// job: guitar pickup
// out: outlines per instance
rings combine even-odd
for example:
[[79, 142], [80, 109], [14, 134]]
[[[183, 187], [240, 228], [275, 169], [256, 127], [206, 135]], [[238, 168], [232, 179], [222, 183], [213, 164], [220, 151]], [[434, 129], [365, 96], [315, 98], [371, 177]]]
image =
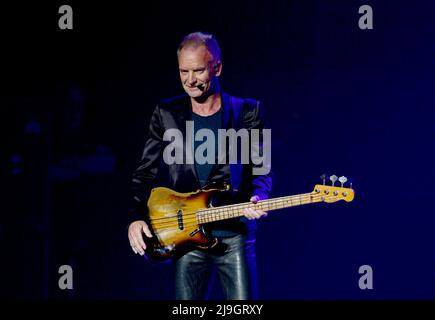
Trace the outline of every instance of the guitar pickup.
[[178, 210], [177, 215], [178, 227], [181, 231], [182, 230], [184, 229], [183, 218], [182, 210]]

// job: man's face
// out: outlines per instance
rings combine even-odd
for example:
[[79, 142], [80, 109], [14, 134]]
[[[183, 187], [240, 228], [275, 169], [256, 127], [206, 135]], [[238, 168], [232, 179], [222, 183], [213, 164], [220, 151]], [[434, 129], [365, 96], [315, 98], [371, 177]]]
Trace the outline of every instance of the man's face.
[[197, 98], [205, 96], [209, 93], [211, 88], [216, 79], [220, 74], [221, 70], [221, 63], [213, 64], [213, 57], [204, 45], [197, 47], [186, 47], [182, 49], [178, 57], [180, 78], [184, 89], [189, 96], [193, 98]]

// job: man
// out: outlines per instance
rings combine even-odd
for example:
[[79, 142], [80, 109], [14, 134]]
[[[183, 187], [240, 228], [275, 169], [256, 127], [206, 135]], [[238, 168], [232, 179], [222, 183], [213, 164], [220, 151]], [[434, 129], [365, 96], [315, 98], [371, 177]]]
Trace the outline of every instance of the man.
[[[186, 121], [193, 121], [194, 134], [202, 129], [212, 130], [217, 138], [219, 129], [242, 129], [250, 131], [254, 129], [263, 130], [264, 124], [260, 116], [259, 103], [251, 99], [243, 99], [232, 97], [221, 91], [218, 79], [222, 71], [221, 53], [216, 39], [210, 34], [198, 32], [185, 36], [177, 51], [180, 79], [187, 96], [177, 97], [163, 101], [156, 107], [151, 120], [149, 131], [140, 165], [133, 174], [132, 184], [133, 196], [132, 214], [133, 220], [128, 229], [128, 236], [133, 251], [143, 256], [146, 246], [142, 236], [152, 237], [143, 215], [146, 211], [146, 204], [166, 147], [171, 142], [164, 139], [164, 132], [169, 129], [178, 129], [186, 134]], [[255, 219], [265, 216], [267, 212], [251, 209], [245, 209], [243, 217], [207, 224], [208, 232], [223, 244], [220, 250], [193, 250], [176, 259], [175, 263], [176, 269], [175, 289], [176, 299], [201, 299], [205, 296], [212, 269], [216, 268], [226, 299], [252, 299], [256, 297], [255, 278]], [[190, 192], [195, 191], [212, 182], [229, 181], [231, 190], [213, 200], [213, 206], [248, 201], [256, 202], [268, 198], [271, 190], [271, 178], [268, 170], [262, 175], [254, 175], [252, 168], [259, 164], [226, 161], [224, 164], [219, 161], [200, 163], [196, 158], [194, 164], [184, 163], [173, 163], [163, 166], [169, 173], [170, 187], [179, 192]], [[197, 150], [199, 141], [192, 141], [191, 148]], [[234, 151], [238, 146], [227, 147], [226, 152]], [[184, 149], [188, 148], [188, 143], [184, 143]], [[189, 150], [185, 150], [185, 157]]]

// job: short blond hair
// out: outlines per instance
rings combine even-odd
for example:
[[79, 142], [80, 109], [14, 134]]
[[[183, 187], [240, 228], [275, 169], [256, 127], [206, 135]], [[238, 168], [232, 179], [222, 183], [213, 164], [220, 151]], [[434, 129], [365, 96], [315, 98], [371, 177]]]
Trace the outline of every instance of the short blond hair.
[[196, 48], [202, 45], [204, 45], [213, 57], [214, 62], [221, 61], [221, 50], [217, 41], [215, 37], [211, 34], [200, 32], [196, 32], [188, 34], [184, 37], [178, 48], [177, 53], [178, 58], [181, 51], [184, 47], [191, 47]]

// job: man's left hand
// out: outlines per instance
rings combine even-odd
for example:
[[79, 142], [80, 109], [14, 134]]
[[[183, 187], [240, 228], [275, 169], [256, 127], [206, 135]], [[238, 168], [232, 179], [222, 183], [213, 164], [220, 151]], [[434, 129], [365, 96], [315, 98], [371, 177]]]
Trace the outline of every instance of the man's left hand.
[[[247, 208], [245, 209], [244, 209], [243, 213], [245, 217], [251, 220], [254, 219], [258, 219], [263, 216], [267, 216], [267, 212], [260, 210], [256, 210], [253, 208]], [[256, 196], [256, 195], [250, 198], [250, 200], [251, 202], [255, 204], [260, 200], [259, 196]]]

